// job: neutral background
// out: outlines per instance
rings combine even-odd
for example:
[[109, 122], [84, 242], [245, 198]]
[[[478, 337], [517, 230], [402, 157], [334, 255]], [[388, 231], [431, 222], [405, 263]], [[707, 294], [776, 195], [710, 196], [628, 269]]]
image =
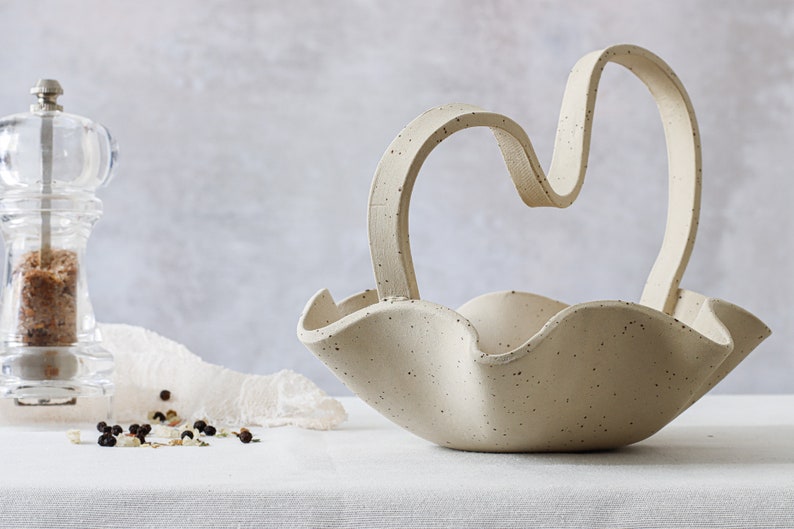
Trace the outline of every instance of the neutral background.
[[[635, 43], [663, 56], [686, 84], [698, 113], [704, 154], [704, 190], [701, 229], [683, 287], [735, 303], [759, 315], [775, 333], [716, 390], [723, 392], [794, 392], [794, 299], [792, 209], [794, 185], [794, 1], [665, 0], [656, 2], [592, 1], [226, 1], [0, 0], [0, 116], [26, 110], [32, 99], [27, 90], [40, 77], [55, 77], [65, 86], [65, 109], [103, 122], [117, 137], [122, 155], [116, 178], [101, 194], [106, 210], [90, 241], [87, 263], [93, 304], [99, 320], [142, 325], [183, 343], [206, 360], [245, 372], [266, 373], [288, 367], [304, 373], [334, 394], [346, 390], [295, 338], [296, 321], [307, 299], [325, 286], [339, 299], [373, 286], [366, 237], [366, 204], [371, 176], [384, 149], [404, 125], [427, 108], [447, 102], [467, 102], [512, 116], [528, 133], [547, 168], [567, 72], [581, 55], [614, 43]], [[486, 131], [467, 131], [452, 138], [431, 155], [415, 188], [411, 217], [414, 257], [423, 297], [453, 307], [478, 294], [501, 289], [529, 290], [571, 303], [602, 298], [637, 300], [661, 240], [666, 206], [666, 158], [661, 126], [653, 101], [640, 82], [616, 65], [608, 67], [599, 90], [588, 180], [577, 203], [567, 210], [530, 210], [518, 200], [493, 140]]]

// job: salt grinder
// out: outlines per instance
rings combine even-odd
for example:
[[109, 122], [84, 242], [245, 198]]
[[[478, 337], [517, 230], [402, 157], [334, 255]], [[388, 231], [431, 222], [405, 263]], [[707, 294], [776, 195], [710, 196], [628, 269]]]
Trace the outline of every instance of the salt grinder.
[[29, 111], [0, 119], [0, 226], [5, 244], [5, 254], [0, 323], [0, 396], [15, 399], [18, 404], [29, 405], [73, 404], [78, 397], [102, 397], [112, 395], [113, 356], [101, 346], [88, 291], [84, 263], [86, 244], [92, 228], [102, 213], [102, 203], [95, 195], [96, 189], [110, 181], [117, 156], [116, 143], [103, 126], [86, 118], [64, 112], [57, 100], [63, 91], [58, 81], [43, 79], [30, 90], [38, 98]]

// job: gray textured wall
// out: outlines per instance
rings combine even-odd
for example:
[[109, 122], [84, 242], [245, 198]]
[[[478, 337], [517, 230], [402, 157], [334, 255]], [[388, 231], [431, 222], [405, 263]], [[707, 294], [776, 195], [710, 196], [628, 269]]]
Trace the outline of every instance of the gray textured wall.
[[[27, 89], [39, 77], [55, 77], [64, 84], [66, 109], [104, 122], [118, 139], [123, 154], [116, 179], [101, 193], [106, 210], [90, 241], [88, 263], [92, 297], [99, 320], [143, 325], [184, 343], [205, 359], [242, 371], [264, 373], [287, 367], [303, 372], [335, 394], [344, 388], [295, 340], [295, 325], [304, 304], [317, 289], [328, 286], [338, 299], [373, 286], [366, 239], [366, 203], [371, 175], [384, 149], [405, 124], [427, 108], [446, 102], [468, 102], [511, 116], [526, 128], [544, 165], [549, 162], [560, 101], [568, 70], [582, 54], [614, 43], [631, 42], [653, 50], [673, 66], [689, 90], [700, 120], [704, 153], [704, 191], [701, 230], [683, 287], [737, 303], [761, 316], [776, 332], [718, 388], [725, 392], [794, 392], [792, 238], [792, 148], [794, 144], [794, 3], [787, 1], [463, 1], [202, 1], [0, 1], [0, 116], [27, 109]], [[498, 289], [530, 290], [571, 303], [600, 298], [637, 299], [661, 239], [666, 205], [666, 159], [661, 127], [653, 102], [642, 85], [617, 65], [606, 69], [597, 106], [589, 176], [579, 201], [566, 211], [529, 210], [520, 204], [488, 132], [475, 131], [452, 138], [430, 157], [415, 189], [411, 221], [417, 275], [425, 298], [455, 307], [474, 295]]]

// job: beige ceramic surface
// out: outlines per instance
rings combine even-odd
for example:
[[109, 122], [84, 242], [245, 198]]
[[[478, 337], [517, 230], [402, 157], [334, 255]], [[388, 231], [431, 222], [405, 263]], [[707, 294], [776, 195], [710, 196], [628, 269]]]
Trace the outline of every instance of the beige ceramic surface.
[[[572, 69], [563, 101], [551, 170], [545, 176], [524, 130], [507, 117], [461, 103], [432, 109], [409, 124], [387, 149], [377, 169], [370, 194], [369, 237], [377, 290], [364, 291], [336, 304], [325, 289], [311, 298], [298, 324], [298, 338], [356, 394], [395, 423], [439, 445], [468, 450], [497, 451], [575, 451], [614, 448], [650, 437], [715, 385], [771, 332], [762, 322], [736, 305], [678, 288], [694, 242], [700, 203], [700, 147], [696, 120], [688, 96], [674, 73], [661, 59], [641, 48], [625, 45], [587, 54]], [[427, 155], [449, 135], [469, 127], [491, 127], [519, 195], [528, 206], [567, 207], [577, 198], [586, 171], [592, 115], [601, 71], [609, 61], [628, 68], [647, 85], [658, 105], [667, 141], [669, 172], [669, 206], [665, 237], [639, 303], [596, 301], [571, 306], [530, 293], [501, 291], [477, 297], [456, 311], [420, 299], [411, 258], [408, 233], [408, 210], [413, 183]]]

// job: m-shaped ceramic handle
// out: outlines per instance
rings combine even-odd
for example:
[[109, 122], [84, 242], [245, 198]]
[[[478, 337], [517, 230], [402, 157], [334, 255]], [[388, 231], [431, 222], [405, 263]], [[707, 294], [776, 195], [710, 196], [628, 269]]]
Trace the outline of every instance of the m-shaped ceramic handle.
[[551, 167], [547, 176], [540, 165], [529, 138], [522, 128], [507, 117], [464, 104], [448, 105], [430, 110], [412, 121], [388, 147], [377, 168], [369, 198], [369, 235], [371, 255], [379, 297], [419, 299], [408, 235], [408, 216], [411, 193], [417, 175], [425, 159], [436, 146], [452, 134], [467, 128], [482, 126], [491, 128], [519, 195], [527, 205], [564, 208], [573, 203], [580, 191], [586, 173], [594, 106], [601, 73], [607, 63], [614, 62], [627, 68], [645, 83], [656, 101], [664, 127], [668, 153], [669, 195], [666, 229], [661, 249], [647, 280], [640, 303], [671, 315], [677, 300], [678, 286], [692, 251], [699, 217], [701, 177], [699, 133], [694, 112], [686, 91], [670, 67], [649, 51], [632, 45], [618, 45], [588, 54], [577, 62], [570, 74], [563, 99]]

